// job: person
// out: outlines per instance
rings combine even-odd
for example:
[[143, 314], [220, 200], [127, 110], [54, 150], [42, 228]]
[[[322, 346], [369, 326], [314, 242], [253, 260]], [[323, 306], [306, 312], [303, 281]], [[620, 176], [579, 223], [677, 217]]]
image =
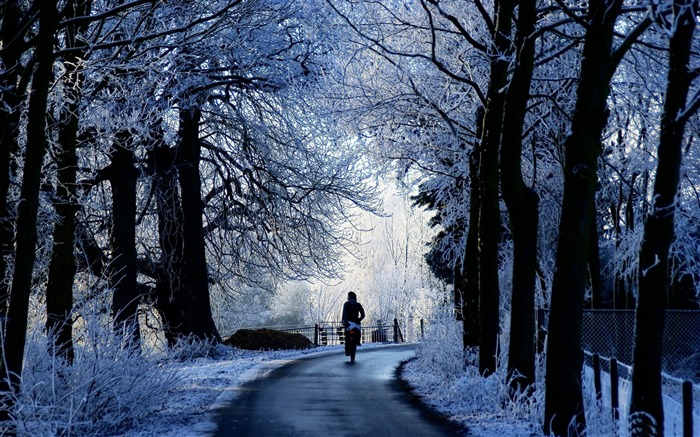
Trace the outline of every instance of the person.
[[[349, 326], [349, 322], [353, 322], [360, 325], [361, 321], [365, 318], [365, 313], [363, 308], [361, 304], [357, 300], [357, 295], [353, 292], [349, 292], [348, 295], [347, 301], [344, 303], [342, 313], [342, 320], [343, 326], [347, 328]], [[358, 345], [360, 345], [360, 341], [358, 338]]]

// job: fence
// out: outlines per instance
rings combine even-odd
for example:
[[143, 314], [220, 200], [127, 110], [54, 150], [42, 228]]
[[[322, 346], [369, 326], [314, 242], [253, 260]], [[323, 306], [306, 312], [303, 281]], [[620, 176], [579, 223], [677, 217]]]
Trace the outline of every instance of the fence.
[[[631, 364], [633, 360], [635, 316], [634, 310], [584, 310], [582, 317], [582, 348], [584, 352], [584, 376], [595, 390], [597, 400], [611, 410], [612, 420], [626, 423], [631, 391]], [[666, 310], [665, 317], [662, 364], [663, 373], [662, 378], [663, 402], [666, 435], [700, 436], [700, 387], [692, 383], [700, 380], [700, 310]], [[538, 350], [543, 347], [548, 313], [540, 309], [538, 313]]]
[[[279, 331], [301, 334], [305, 336], [317, 346], [322, 346], [344, 344], [345, 338], [345, 330], [341, 322], [322, 322], [314, 326], [283, 328], [273, 328]], [[368, 343], [404, 342], [404, 336], [400, 327], [398, 320], [394, 318], [394, 324], [388, 324], [363, 325], [361, 331], [361, 343]]]
[[[621, 362], [628, 364], [632, 362], [634, 343], [635, 312], [631, 310], [588, 310], [583, 312], [582, 325], [582, 348], [592, 354], [597, 354], [608, 357], [614, 357]], [[667, 310], [665, 320], [662, 366], [663, 371], [677, 377], [692, 379], [697, 383], [700, 378], [700, 316], [700, 311], [686, 310]]]
[[[618, 423], [627, 423], [631, 390], [631, 376], [632, 368], [625, 364], [620, 363], [614, 358], [603, 357], [585, 351], [584, 356], [584, 376], [588, 381], [588, 386], [594, 388], [596, 401], [604, 407], [609, 408], [613, 424]], [[664, 374], [662, 378], [664, 421], [664, 435], [691, 437], [700, 435], [700, 420], [698, 400], [700, 400], [700, 387], [687, 380], [683, 380]]]

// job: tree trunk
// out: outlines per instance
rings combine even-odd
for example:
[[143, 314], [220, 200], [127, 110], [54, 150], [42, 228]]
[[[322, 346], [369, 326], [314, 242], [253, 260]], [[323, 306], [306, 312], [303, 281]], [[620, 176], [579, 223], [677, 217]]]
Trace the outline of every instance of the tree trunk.
[[597, 212], [594, 212], [591, 218], [591, 237], [589, 254], [588, 259], [588, 273], [591, 289], [591, 308], [599, 308], [602, 304], [603, 296], [601, 272], [600, 254], [598, 238], [597, 219]]
[[140, 340], [140, 334], [138, 322], [138, 312], [139, 294], [137, 288], [136, 252], [135, 243], [136, 215], [136, 183], [138, 174], [134, 165], [135, 161], [130, 132], [120, 132], [115, 139], [111, 156], [110, 182], [112, 191], [112, 210], [113, 220], [111, 232], [111, 248], [112, 255], [109, 266], [109, 282], [113, 292], [112, 313], [115, 330], [129, 340], [134, 347], [138, 347]]
[[668, 255], [670, 246], [674, 238], [674, 218], [676, 206], [676, 197], [679, 188], [682, 153], [682, 143], [687, 117], [682, 115], [692, 77], [689, 68], [690, 51], [696, 22], [695, 17], [698, 7], [697, 0], [676, 0], [673, 5], [673, 32], [670, 40], [668, 80], [660, 132], [657, 169], [651, 210], [646, 218], [639, 262], [639, 291], [636, 311], [635, 342], [633, 357], [632, 393], [630, 409], [630, 430], [632, 436], [662, 436], [664, 432], [664, 421], [661, 385], [662, 356], [666, 298], [669, 287]]
[[[463, 348], [472, 348], [480, 345], [480, 330], [481, 324], [480, 319], [479, 286], [478, 274], [479, 270], [478, 241], [478, 223], [480, 199], [480, 187], [478, 174], [479, 162], [479, 151], [476, 147], [471, 153], [469, 157], [470, 191], [469, 227], [467, 231], [467, 237], [465, 249], [463, 270], [466, 283], [464, 287], [462, 304], [463, 324]], [[477, 137], [481, 136], [484, 112], [481, 108], [477, 114]]]
[[570, 133], [565, 144], [565, 169], [564, 192], [555, 270], [552, 288], [551, 309], [549, 321], [545, 381], [546, 385], [544, 426], [545, 432], [560, 436], [584, 432], [585, 422], [581, 378], [582, 362], [581, 339], [581, 321], [592, 235], [591, 225], [595, 211], [594, 198], [597, 180], [597, 161], [601, 147], [601, 135], [607, 120], [606, 104], [611, 76], [613, 28], [623, 0], [590, 0], [587, 25], [577, 97]]
[[509, 63], [503, 54], [510, 51], [511, 22], [515, 4], [513, 0], [500, 0], [495, 2], [496, 29], [493, 38], [494, 42], [490, 68], [491, 68], [488, 98], [484, 119], [484, 129], [481, 143], [479, 165], [480, 195], [479, 224], [479, 289], [481, 328], [481, 339], [479, 351], [479, 370], [482, 375], [487, 376], [496, 370], [498, 350], [498, 337], [500, 333], [500, 293], [498, 273], [498, 247], [500, 231], [499, 180], [499, 150], [503, 120], [505, 95], [504, 88], [507, 83], [507, 72]]
[[517, 60], [506, 98], [501, 150], [501, 184], [504, 200], [508, 208], [514, 247], [513, 275], [509, 350], [508, 373], [511, 378], [511, 388], [515, 390], [533, 384], [535, 380], [535, 284], [537, 264], [537, 248], [539, 196], [525, 184], [522, 173], [522, 154], [523, 130], [534, 63], [534, 37], [536, 10], [534, 1], [520, 2], [518, 17]]
[[208, 282], [208, 276], [203, 228], [203, 202], [201, 198], [201, 182], [199, 169], [201, 144], [199, 137], [199, 123], [201, 114], [198, 109], [187, 108], [180, 111], [180, 123], [179, 132], [180, 142], [178, 152], [178, 172], [182, 196], [184, 244], [185, 256], [185, 276], [186, 286], [189, 292], [187, 305], [188, 311], [188, 323], [192, 333], [196, 338], [217, 341], [222, 341], [212, 318]]
[[498, 247], [500, 228], [499, 185], [499, 165], [498, 161], [505, 95], [503, 90], [507, 82], [507, 73], [508, 63], [502, 54], [508, 52], [512, 14], [514, 5], [511, 0], [500, 0], [495, 3], [496, 30], [493, 36], [494, 46], [492, 56], [488, 98], [485, 110], [482, 136], [479, 151], [479, 168], [478, 173], [480, 190], [479, 194], [478, 227], [478, 278], [480, 325], [479, 368], [481, 375], [488, 376], [497, 369], [498, 337], [500, 333], [500, 291], [498, 273]]
[[[79, 103], [81, 96], [83, 74], [79, 65], [85, 55], [85, 51], [67, 56], [65, 60], [64, 87], [67, 103], [59, 117], [59, 146], [63, 149], [57, 152], [57, 185], [54, 206], [58, 219], [54, 226], [52, 255], [50, 262], [46, 292], [47, 310], [47, 332], [53, 336], [55, 354], [71, 363], [74, 357], [72, 343], [72, 327], [71, 312], [73, 304], [72, 292], [76, 269], [76, 263], [74, 254], [75, 240], [75, 218], [78, 206], [76, 181], [77, 167], [77, 136], [79, 120]], [[67, 46], [72, 47], [85, 46], [77, 36], [85, 32], [88, 24], [80, 26], [69, 26], [66, 32]], [[70, 16], [88, 16], [91, 8], [89, 0], [74, 0], [70, 7]]]
[[[7, 272], [7, 259], [12, 255], [14, 235], [13, 225], [14, 213], [8, 203], [10, 182], [15, 173], [12, 157], [18, 151], [18, 141], [21, 110], [21, 104], [25, 99], [25, 87], [19, 83], [22, 72], [21, 56], [24, 52], [22, 28], [22, 15], [19, 4], [19, 0], [5, 2], [0, 8], [3, 18], [0, 30], [1, 46], [0, 56], [4, 68], [0, 73], [0, 102], [4, 102], [0, 107], [0, 264], [0, 323], [4, 320], [9, 302], [9, 281], [5, 280]], [[0, 330], [4, 327], [2, 323]]]
[[[26, 335], [29, 300], [32, 287], [32, 278], [37, 238], [36, 227], [42, 166], [47, 147], [46, 126], [46, 118], [48, 94], [53, 77], [52, 71], [54, 59], [53, 52], [53, 43], [58, 14], [55, 0], [44, 0], [38, 7], [40, 26], [36, 39], [35, 60], [27, 117], [27, 138], [20, 199], [17, 211], [15, 267], [13, 273], [9, 308], [5, 334], [2, 338], [3, 343], [4, 359], [0, 365], [0, 374], [3, 378], [0, 382], [0, 393], [11, 391], [19, 392]], [[4, 413], [0, 414], [0, 419], [7, 414], [7, 408], [0, 408]]]
[[191, 330], [187, 318], [187, 291], [185, 285], [185, 278], [183, 220], [182, 205], [178, 189], [175, 165], [175, 150], [164, 145], [154, 148], [151, 152], [154, 174], [153, 178], [158, 214], [159, 241], [161, 252], [159, 272], [156, 282], [156, 290], [155, 306], [162, 319], [165, 333], [169, 346], [174, 346], [180, 338], [189, 334]]

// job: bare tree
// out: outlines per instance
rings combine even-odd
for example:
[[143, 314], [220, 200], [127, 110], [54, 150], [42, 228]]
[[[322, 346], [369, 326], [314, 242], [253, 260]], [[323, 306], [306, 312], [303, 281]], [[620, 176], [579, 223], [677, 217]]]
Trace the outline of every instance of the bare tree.
[[38, 6], [39, 26], [33, 60], [34, 65], [29, 96], [25, 158], [22, 174], [22, 185], [18, 206], [15, 239], [16, 248], [14, 268], [12, 278], [8, 318], [2, 338], [2, 348], [4, 359], [0, 366], [0, 393], [19, 392], [26, 334], [28, 307], [32, 284], [32, 276], [35, 259], [35, 249], [37, 237], [36, 228], [42, 166], [48, 143], [45, 132], [49, 89], [53, 79], [53, 53], [55, 32], [58, 22], [57, 1], [47, 1]]
[[555, 274], [553, 279], [551, 309], [547, 350], [545, 411], [544, 426], [545, 432], [557, 435], [567, 435], [585, 428], [581, 379], [582, 356], [581, 343], [581, 321], [591, 246], [597, 242], [593, 226], [596, 212], [594, 199], [597, 183], [597, 162], [600, 152], [601, 135], [607, 123], [607, 101], [612, 77], [623, 55], [642, 30], [649, 26], [649, 20], [644, 21], [630, 32], [627, 38], [613, 51], [614, 26], [622, 10], [622, 0], [602, 0], [590, 2], [586, 19], [586, 33], [571, 130], [565, 145], [565, 163], [564, 194], [560, 221]]
[[508, 208], [514, 245], [514, 251], [511, 308], [511, 322], [508, 361], [508, 370], [513, 388], [529, 386], [535, 382], [535, 284], [537, 264], [537, 252], [539, 212], [539, 197], [534, 190], [526, 185], [523, 176], [522, 156], [523, 150], [523, 133], [532, 76], [534, 70], [536, 9], [535, 2], [520, 2], [517, 22], [516, 61], [506, 97], [500, 154], [500, 165], [501, 188], [505, 202]]
[[657, 11], [657, 20], [662, 22], [670, 34], [667, 85], [658, 148], [658, 160], [651, 209], [645, 219], [644, 236], [639, 255], [639, 288], [636, 314], [631, 403], [630, 408], [630, 431], [632, 436], [664, 436], [664, 418], [661, 383], [665, 312], [670, 280], [669, 269], [669, 250], [674, 238], [674, 220], [681, 177], [681, 166], [685, 128], [688, 118], [697, 111], [700, 104], [697, 93], [687, 105], [689, 90], [695, 76], [689, 69], [699, 4], [694, 0], [676, 0], [667, 7], [660, 7]]

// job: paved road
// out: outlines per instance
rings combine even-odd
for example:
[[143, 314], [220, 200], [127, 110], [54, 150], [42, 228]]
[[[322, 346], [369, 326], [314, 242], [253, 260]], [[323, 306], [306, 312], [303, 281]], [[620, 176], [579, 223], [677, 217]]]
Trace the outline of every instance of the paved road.
[[395, 380], [395, 370], [400, 362], [414, 356], [415, 345], [401, 345], [378, 348], [359, 348], [355, 364], [350, 364], [343, 353], [300, 359], [273, 371], [265, 378], [251, 382], [243, 387], [243, 393], [234, 400], [232, 405], [222, 410], [218, 422], [217, 437], [271, 436], [278, 437], [290, 436], [299, 437], [360, 437], [453, 436], [458, 435], [457, 430], [449, 425], [432, 418], [411, 401]]

